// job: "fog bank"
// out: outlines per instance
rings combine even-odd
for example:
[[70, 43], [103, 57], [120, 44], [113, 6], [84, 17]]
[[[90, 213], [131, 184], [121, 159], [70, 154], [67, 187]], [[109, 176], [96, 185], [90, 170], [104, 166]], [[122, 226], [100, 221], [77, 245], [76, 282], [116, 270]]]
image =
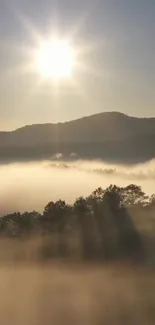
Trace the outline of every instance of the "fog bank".
[[56, 161], [45, 161], [41, 163], [19, 163], [0, 166], [0, 214], [17, 211], [34, 210], [41, 211], [48, 202], [52, 200], [63, 199], [69, 202], [73, 202], [77, 196], [88, 196], [95, 188], [100, 187], [105, 188], [111, 184], [115, 184], [121, 186], [125, 186], [132, 183], [142, 186], [143, 189], [146, 193], [151, 194], [155, 191], [155, 159], [145, 164], [128, 166], [118, 165], [111, 165], [98, 161], [91, 162], [87, 161], [65, 162]]

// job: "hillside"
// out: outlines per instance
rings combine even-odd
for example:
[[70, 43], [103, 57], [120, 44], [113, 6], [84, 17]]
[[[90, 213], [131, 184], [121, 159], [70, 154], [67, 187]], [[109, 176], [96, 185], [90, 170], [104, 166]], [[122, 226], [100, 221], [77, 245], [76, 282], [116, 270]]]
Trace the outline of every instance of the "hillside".
[[139, 162], [154, 158], [155, 158], [155, 118], [138, 118], [132, 117], [116, 112], [112, 112], [108, 113], [101, 113], [68, 122], [55, 124], [39, 124], [26, 126], [11, 132], [0, 132], [0, 161], [9, 161], [45, 159], [51, 158], [55, 154], [61, 152], [66, 159], [68, 159], [72, 152], [76, 152], [79, 157], [85, 159], [104, 159], [110, 161], [127, 162], [125, 163], [135, 162]]

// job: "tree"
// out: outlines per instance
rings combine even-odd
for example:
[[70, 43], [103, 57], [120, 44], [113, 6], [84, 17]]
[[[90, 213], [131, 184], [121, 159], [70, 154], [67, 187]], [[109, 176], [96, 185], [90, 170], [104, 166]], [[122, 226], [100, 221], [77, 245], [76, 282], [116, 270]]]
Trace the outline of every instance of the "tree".
[[15, 213], [6, 215], [2, 218], [1, 219], [0, 227], [1, 231], [1, 234], [7, 236], [12, 237], [19, 236], [20, 234], [20, 230], [19, 223], [20, 225], [21, 214], [18, 212]]
[[151, 195], [151, 197], [149, 199], [149, 206], [150, 208], [154, 208], [155, 206], [155, 194]]
[[110, 209], [109, 214], [112, 218], [115, 225], [118, 236], [118, 251], [121, 255], [130, 257], [135, 256], [141, 255], [143, 250], [142, 243], [139, 235], [135, 227], [132, 219], [126, 207], [132, 205], [143, 205], [147, 197], [140, 187], [133, 185], [129, 185], [128, 187], [122, 188], [115, 186], [111, 186], [105, 191], [105, 195], [104, 197]]
[[141, 187], [133, 184], [130, 184], [130, 185], [124, 188], [122, 188], [122, 193], [123, 203], [124, 205], [129, 207], [144, 206], [147, 204], [148, 200], [148, 196], [142, 191]]
[[33, 212], [25, 212], [20, 216], [19, 223], [20, 233], [23, 235], [29, 236], [33, 232], [38, 231], [39, 227], [39, 223], [41, 215], [37, 212], [35, 211], [31, 211]]
[[43, 215], [43, 218], [45, 225], [46, 232], [51, 232], [54, 234], [53, 235], [57, 236], [59, 256], [60, 254], [60, 256], [65, 254], [66, 246], [65, 234], [64, 233], [66, 228], [69, 224], [70, 215], [71, 207], [67, 205], [65, 201], [59, 200], [54, 203], [55, 202], [49, 202], [45, 207]]
[[84, 199], [83, 197], [79, 197], [75, 202], [74, 207], [75, 214], [77, 217], [77, 219], [81, 232], [82, 248], [83, 258], [87, 260], [90, 259], [95, 258], [96, 254], [96, 251], [94, 243], [94, 218], [91, 209], [90, 205], [88, 203], [88, 199]]
[[45, 206], [43, 214], [44, 218], [47, 220], [50, 225], [50, 228], [54, 230], [56, 227], [59, 231], [59, 232], [63, 231], [64, 227], [65, 227], [68, 220], [68, 215], [70, 208], [70, 206], [65, 203], [67, 202], [60, 200], [59, 200], [54, 203], [55, 202], [50, 202]]
[[91, 212], [91, 214], [93, 214], [95, 222], [96, 232], [96, 239], [95, 243], [97, 248], [98, 248], [97, 257], [99, 257], [102, 259], [108, 259], [111, 257], [112, 253], [110, 234], [111, 227], [109, 209], [107, 209], [107, 207], [105, 197], [105, 190], [101, 188], [98, 188], [87, 198], [88, 204], [90, 208]]

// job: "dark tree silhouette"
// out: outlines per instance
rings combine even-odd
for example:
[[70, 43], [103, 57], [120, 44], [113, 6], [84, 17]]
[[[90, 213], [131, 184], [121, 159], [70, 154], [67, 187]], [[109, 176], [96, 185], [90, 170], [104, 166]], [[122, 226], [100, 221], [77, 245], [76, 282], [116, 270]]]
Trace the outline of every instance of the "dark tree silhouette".
[[58, 247], [58, 254], [61, 256], [65, 254], [66, 240], [65, 235], [65, 231], [69, 225], [71, 210], [71, 206], [67, 205], [65, 201], [60, 200], [56, 202], [49, 202], [45, 207], [43, 214], [43, 223], [45, 226], [44, 228], [46, 232], [47, 232], [51, 231], [56, 237], [57, 235]]
[[147, 205], [151, 208], [155, 208], [155, 194], [151, 195], [151, 196], [149, 200], [149, 205]]
[[137, 206], [141, 205], [144, 206], [146, 205], [148, 201], [148, 197], [142, 190], [140, 186], [137, 186], [132, 184], [124, 188], [122, 188], [122, 192], [123, 204], [126, 206]]
[[46, 205], [42, 214], [35, 211], [22, 213], [18, 212], [6, 215], [0, 218], [0, 236], [14, 238], [30, 238], [38, 234], [42, 240], [42, 250], [41, 255], [45, 258], [50, 258], [54, 256], [66, 258], [68, 256], [74, 241], [75, 236], [80, 233], [80, 236], [77, 236], [78, 243], [77, 248], [81, 247], [83, 260], [93, 260], [97, 259], [106, 260], [120, 258], [133, 258], [137, 260], [144, 258], [144, 247], [142, 239], [134, 224], [134, 215], [138, 210], [138, 214], [145, 213], [150, 210], [152, 212], [155, 207], [155, 194], [149, 197], [142, 191], [141, 187], [132, 184], [125, 187], [119, 187], [115, 185], [111, 185], [105, 189], [99, 188], [94, 191], [87, 198], [79, 197], [72, 206], [61, 200], [55, 202], [51, 201]]
[[74, 206], [75, 214], [77, 217], [77, 219], [81, 232], [82, 245], [83, 257], [85, 259], [90, 259], [92, 256], [92, 250], [91, 231], [91, 215], [90, 210], [87, 204], [87, 200], [82, 197], [79, 197], [75, 202]]

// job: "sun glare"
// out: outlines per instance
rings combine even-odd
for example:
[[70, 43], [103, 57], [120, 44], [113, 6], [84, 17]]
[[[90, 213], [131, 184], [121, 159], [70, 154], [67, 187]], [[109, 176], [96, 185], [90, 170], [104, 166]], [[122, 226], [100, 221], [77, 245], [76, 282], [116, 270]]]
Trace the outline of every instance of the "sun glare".
[[70, 44], [65, 41], [57, 40], [54, 41], [42, 43], [40, 47], [37, 54], [37, 69], [40, 74], [44, 77], [56, 80], [60, 80], [62, 79], [71, 77], [75, 66], [76, 60], [75, 53], [74, 49], [70, 46]]

